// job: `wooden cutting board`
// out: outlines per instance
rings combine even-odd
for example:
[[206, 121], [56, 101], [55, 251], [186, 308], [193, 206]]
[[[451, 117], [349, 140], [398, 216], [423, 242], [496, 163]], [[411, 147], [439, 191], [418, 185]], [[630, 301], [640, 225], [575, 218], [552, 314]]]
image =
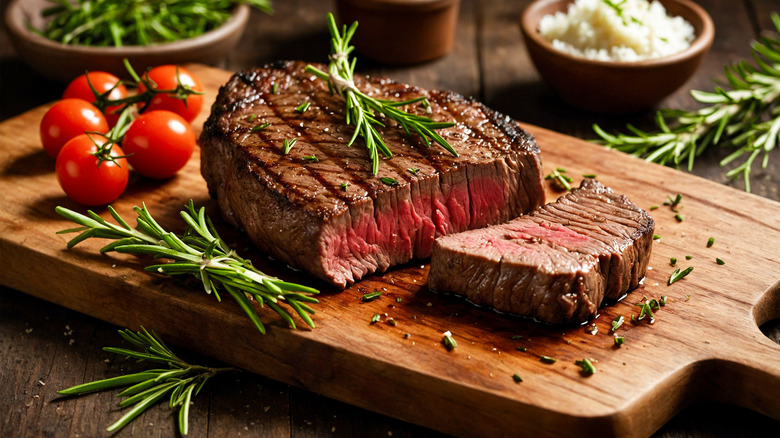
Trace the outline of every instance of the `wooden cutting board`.
[[[164, 339], [245, 369], [384, 414], [459, 436], [648, 436], [693, 400], [709, 399], [738, 404], [780, 420], [780, 347], [764, 336], [757, 325], [780, 316], [780, 204], [534, 126], [527, 126], [541, 147], [546, 173], [561, 166], [578, 181], [583, 173], [596, 173], [600, 181], [647, 209], [680, 192], [682, 223], [667, 206], [651, 211], [657, 225], [650, 271], [642, 287], [619, 303], [606, 307], [595, 321], [596, 333], [585, 327], [551, 328], [474, 307], [458, 298], [431, 293], [426, 287], [428, 266], [424, 260], [369, 278], [341, 292], [257, 254], [239, 232], [218, 221], [219, 229], [238, 252], [251, 256], [261, 270], [323, 289], [314, 319], [317, 328], [291, 330], [269, 309], [260, 309], [263, 319], [271, 322], [266, 336], [259, 334], [236, 304], [228, 298], [221, 303], [201, 290], [197, 282], [148, 274], [141, 269], [152, 261], [148, 258], [96, 252], [106, 242], [88, 241], [67, 251], [68, 236], [54, 233], [73, 226], [54, 213], [57, 204], [84, 212], [62, 194], [53, 172], [53, 162], [41, 149], [36, 129], [46, 106], [0, 123], [0, 192], [4, 200], [0, 215], [0, 283], [123, 327], [155, 329]], [[172, 180], [153, 182], [133, 175], [127, 193], [113, 205], [125, 218], [134, 219], [132, 207], [144, 202], [165, 228], [180, 232], [184, 227], [177, 213], [191, 197], [216, 219], [220, 216], [199, 172], [197, 152], [185, 169]], [[650, 298], [668, 297], [667, 305], [657, 312], [655, 322], [628, 323], [643, 295]], [[191, 67], [206, 86], [206, 102], [212, 102], [219, 86], [230, 76], [226, 71], [195, 65]], [[695, 267], [687, 278], [667, 287], [671, 257], [677, 257], [678, 268]], [[622, 347], [614, 347], [611, 321], [620, 314], [628, 320], [617, 332], [627, 340]], [[598, 372], [586, 377], [574, 361], [592, 357]], [[444, 331], [451, 331], [459, 346], [450, 352], [441, 343]], [[361, 294], [382, 290], [379, 300], [363, 304]], [[198, 130], [209, 111], [206, 107], [194, 124]], [[558, 360], [550, 365], [539, 360], [542, 354]], [[370, 324], [372, 315], [382, 314], [381, 322]], [[515, 373], [524, 379], [520, 384], [512, 380]], [[108, 218], [105, 209], [95, 211]]]

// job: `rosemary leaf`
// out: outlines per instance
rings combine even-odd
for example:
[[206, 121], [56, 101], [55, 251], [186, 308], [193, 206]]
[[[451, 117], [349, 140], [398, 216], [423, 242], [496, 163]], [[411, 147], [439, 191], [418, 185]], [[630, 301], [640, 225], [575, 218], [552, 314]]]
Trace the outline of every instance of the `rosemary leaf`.
[[670, 285], [677, 281], [678, 281], [688, 275], [693, 270], [692, 266], [681, 271], [679, 268], [674, 270], [671, 275], [668, 281], [668, 285]]

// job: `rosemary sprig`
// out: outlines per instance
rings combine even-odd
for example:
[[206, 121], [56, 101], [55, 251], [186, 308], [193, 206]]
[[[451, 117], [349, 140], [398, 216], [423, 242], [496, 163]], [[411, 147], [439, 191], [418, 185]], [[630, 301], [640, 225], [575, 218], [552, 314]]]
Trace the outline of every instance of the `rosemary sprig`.
[[392, 153], [383, 140], [376, 128], [386, 125], [377, 119], [376, 113], [379, 113], [401, 125], [406, 133], [410, 135], [410, 130], [416, 132], [425, 142], [428, 147], [433, 140], [455, 156], [459, 155], [446, 140], [434, 130], [451, 127], [455, 123], [443, 122], [436, 122], [431, 118], [410, 114], [398, 108], [417, 103], [428, 105], [427, 98], [421, 97], [399, 102], [374, 98], [360, 91], [356, 86], [353, 80], [356, 57], [350, 63], [349, 56], [354, 47], [349, 44], [359, 23], [355, 22], [348, 28], [344, 25], [340, 34], [332, 14], [328, 13], [328, 26], [332, 39], [330, 61], [327, 73], [311, 65], [306, 66], [306, 71], [327, 82], [330, 90], [344, 98], [346, 105], [346, 123], [356, 126], [348, 145], [352, 145], [359, 135], [364, 138], [372, 163], [372, 174], [377, 175], [379, 164], [379, 153], [388, 158], [392, 158]]
[[[679, 168], [686, 160], [688, 171], [692, 169], [695, 158], [710, 146], [715, 145], [737, 149], [719, 162], [723, 167], [739, 159], [744, 159], [741, 164], [727, 172], [729, 179], [743, 175], [746, 191], [750, 193], [750, 175], [754, 161], [762, 155], [761, 168], [766, 169], [770, 152], [776, 148], [780, 135], [780, 37], [764, 36], [750, 45], [755, 66], [743, 61], [724, 67], [727, 89], [717, 85], [714, 92], [692, 90], [691, 95], [698, 102], [709, 105], [696, 111], [661, 109], [656, 115], [657, 132], [646, 132], [631, 125], [626, 126], [632, 134], [611, 135], [594, 123], [593, 129], [601, 138], [599, 142], [609, 147], [661, 164], [673, 164]], [[773, 11], [771, 18], [776, 29], [780, 33], [780, 15]]]
[[58, 391], [60, 395], [73, 396], [123, 387], [127, 388], [117, 395], [127, 398], [118, 404], [123, 408], [135, 406], [106, 430], [110, 432], [118, 431], [147, 409], [165, 398], [169, 394], [171, 408], [179, 408], [178, 425], [181, 435], [187, 435], [190, 400], [198, 394], [208, 380], [218, 374], [238, 370], [232, 367], [216, 368], [189, 364], [175, 355], [156, 334], [141, 327], [141, 331], [135, 332], [127, 329], [119, 331], [119, 335], [139, 349], [131, 350], [113, 347], [104, 347], [105, 351], [128, 357], [167, 365], [169, 369], [152, 369], [145, 371], [86, 383]]
[[119, 1], [114, 0], [51, 0], [52, 6], [42, 12], [43, 17], [53, 17], [42, 30], [30, 26], [31, 30], [47, 38], [65, 44], [99, 46], [141, 46], [190, 38], [202, 34], [219, 26], [229, 19], [233, 5], [244, 3], [269, 13], [272, 11], [270, 0], [182, 0], [172, 1], [150, 0]]
[[288, 311], [280, 306], [284, 304], [292, 308], [306, 324], [313, 328], [314, 324], [309, 314], [316, 313], [308, 304], [319, 302], [312, 295], [319, 293], [316, 289], [282, 280], [265, 274], [252, 266], [251, 261], [239, 257], [218, 234], [211, 220], [206, 216], [204, 206], [197, 211], [191, 199], [189, 203], [180, 213], [187, 226], [185, 233], [181, 237], [165, 230], [155, 221], [145, 206], [133, 208], [137, 215], [137, 225], [134, 230], [111, 206], [107, 207], [119, 226], [108, 222], [92, 211], [86, 216], [60, 206], [56, 207], [56, 213], [82, 226], [77, 228], [59, 231], [58, 234], [76, 232], [80, 234], [68, 242], [68, 249], [89, 238], [103, 238], [115, 240], [99, 250], [103, 253], [111, 251], [122, 253], [147, 254], [157, 258], [168, 258], [175, 262], [148, 266], [144, 270], [169, 275], [191, 274], [201, 281], [205, 290], [209, 295], [213, 292], [220, 302], [219, 288], [226, 290], [245, 312], [260, 332], [265, 333], [264, 326], [248, 295], [262, 306], [266, 304], [283, 318], [292, 329], [296, 327], [294, 320]]

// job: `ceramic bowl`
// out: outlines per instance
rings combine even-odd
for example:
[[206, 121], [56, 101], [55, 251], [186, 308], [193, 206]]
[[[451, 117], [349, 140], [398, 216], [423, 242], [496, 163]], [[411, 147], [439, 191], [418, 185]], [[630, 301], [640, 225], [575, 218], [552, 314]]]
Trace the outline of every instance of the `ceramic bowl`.
[[128, 77], [122, 59], [127, 58], [135, 70], [140, 73], [148, 67], [164, 64], [178, 64], [190, 62], [214, 64], [222, 60], [240, 39], [249, 17], [249, 6], [241, 5], [235, 8], [230, 19], [221, 26], [199, 36], [174, 42], [145, 46], [107, 47], [94, 47], [79, 45], [68, 45], [47, 39], [28, 30], [28, 24], [41, 29], [45, 23], [39, 12], [52, 4], [45, 0], [13, 0], [6, 9], [5, 22], [12, 42], [19, 56], [35, 70], [45, 77], [59, 81], [66, 82], [87, 71], [106, 71], [121, 77]]
[[336, 0], [337, 14], [339, 23], [348, 25], [357, 20], [359, 24], [353, 42], [357, 52], [377, 62], [393, 65], [415, 64], [439, 58], [450, 52], [453, 47], [459, 7], [459, 0]]
[[565, 53], [556, 49], [539, 34], [538, 26], [542, 16], [566, 11], [572, 0], [539, 0], [527, 7], [521, 17], [521, 30], [531, 59], [542, 76], [563, 100], [576, 107], [588, 110], [615, 114], [635, 112], [649, 109], [679, 88], [691, 77], [701, 63], [712, 44], [714, 36], [714, 26], [712, 20], [705, 10], [689, 0], [660, 0], [670, 16], [681, 16], [693, 26], [696, 36], [690, 47], [683, 51], [663, 58], [633, 62], [619, 62], [591, 60]]

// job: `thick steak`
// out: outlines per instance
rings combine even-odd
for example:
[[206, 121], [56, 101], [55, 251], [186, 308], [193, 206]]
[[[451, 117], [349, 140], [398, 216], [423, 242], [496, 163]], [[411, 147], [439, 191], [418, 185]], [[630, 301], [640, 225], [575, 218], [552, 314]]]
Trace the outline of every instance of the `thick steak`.
[[446, 236], [435, 241], [428, 281], [430, 289], [457, 293], [480, 305], [554, 324], [584, 322], [595, 316], [604, 299], [616, 300], [637, 286], [646, 273], [651, 251], [654, 222], [651, 216], [622, 195], [617, 194], [596, 181], [584, 180], [580, 187], [528, 215], [503, 224]]
[[[408, 135], [391, 121], [380, 131], [394, 157], [382, 160], [377, 177], [370, 175], [370, 161], [361, 137], [350, 149], [346, 145], [354, 130], [345, 123], [344, 99], [329, 92], [327, 84], [304, 71], [305, 63], [287, 62], [236, 74], [221, 89], [201, 134], [202, 172], [212, 196], [216, 197], [226, 219], [243, 229], [259, 248], [295, 267], [301, 268], [342, 288], [370, 274], [416, 258], [430, 257], [435, 237], [507, 221], [544, 203], [539, 150], [532, 137], [511, 119], [453, 92], [424, 90], [382, 78], [356, 77], [357, 87], [373, 96], [398, 101], [426, 95], [430, 103], [430, 118], [457, 123], [453, 127], [438, 131], [461, 155], [456, 158], [436, 144], [428, 148], [418, 136]], [[284, 139], [297, 139], [289, 154], [282, 153]], [[418, 104], [405, 110], [428, 115], [427, 109]], [[304, 102], [310, 103], [306, 111], [295, 111]], [[381, 182], [382, 177], [398, 181], [395, 185]], [[316, 156], [318, 161], [302, 159], [306, 156]], [[263, 129], [252, 129], [266, 123], [271, 124]]]

